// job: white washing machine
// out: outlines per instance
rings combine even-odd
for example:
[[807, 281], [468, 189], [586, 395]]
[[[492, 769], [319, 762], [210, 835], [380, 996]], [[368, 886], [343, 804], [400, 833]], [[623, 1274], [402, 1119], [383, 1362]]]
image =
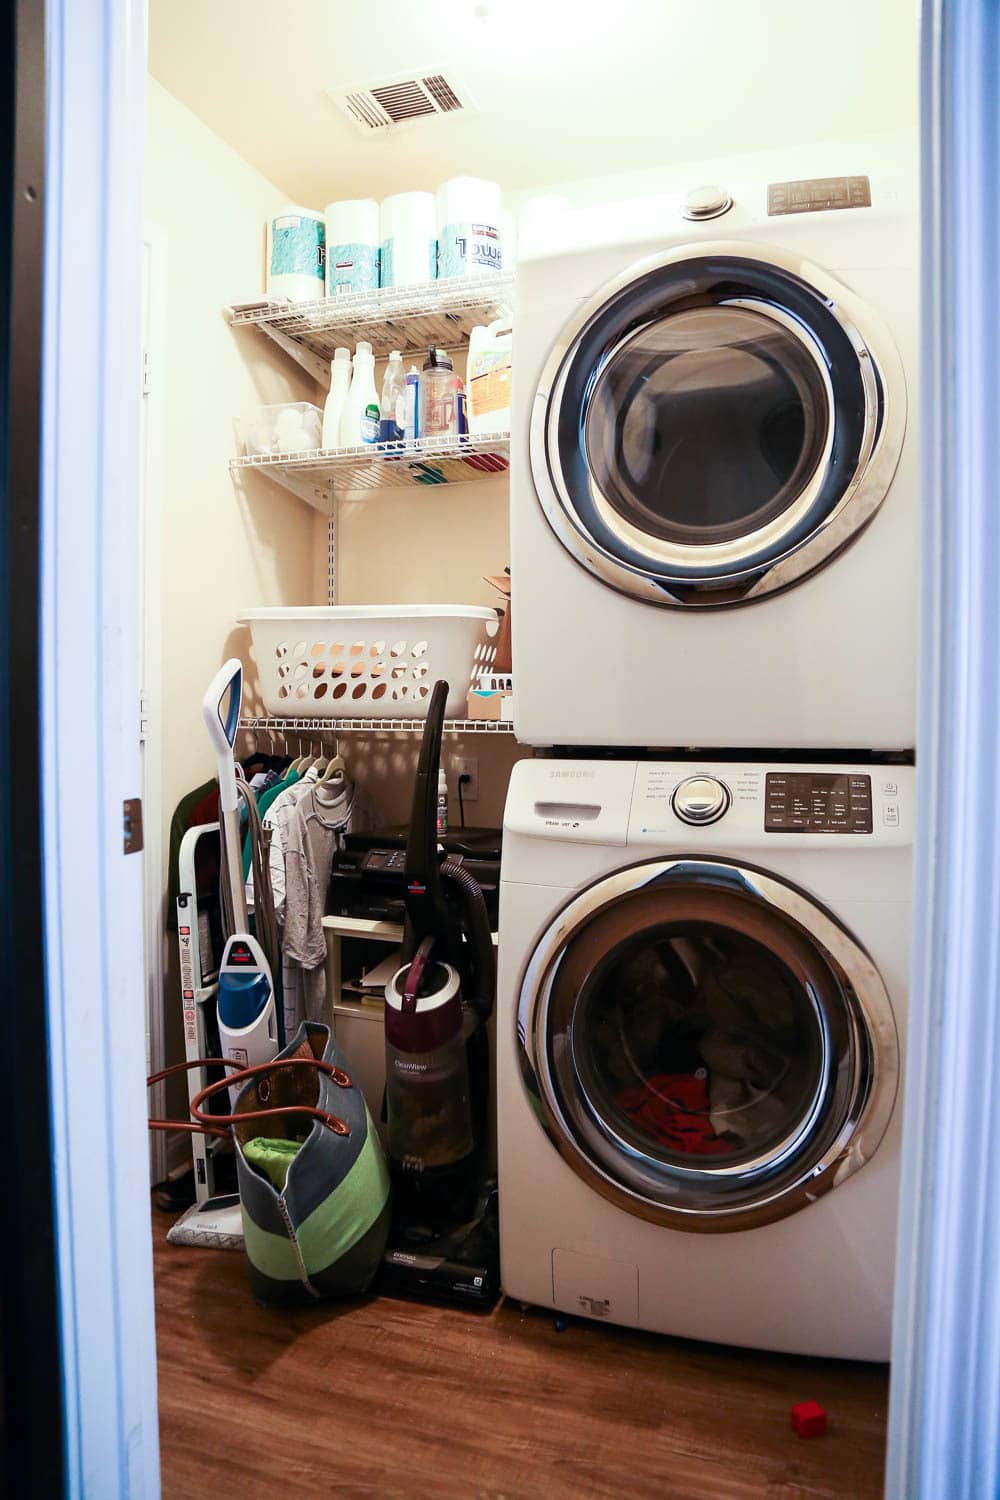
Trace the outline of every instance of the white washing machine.
[[811, 1355], [883, 1360], [889, 1355], [900, 1138], [900, 1049], [906, 1022], [914, 777], [910, 767], [547, 760], [515, 765], [506, 810], [501, 894], [497, 1044], [501, 1273], [506, 1293], [531, 1304], [679, 1336]]
[[839, 158], [853, 175], [781, 182], [781, 158], [770, 176], [631, 206], [565, 214], [551, 233], [525, 231], [519, 278], [512, 417], [511, 498], [515, 731], [530, 745], [904, 749], [914, 746], [919, 508], [917, 423], [918, 239], [915, 141], [895, 136], [875, 147], [845, 146]]

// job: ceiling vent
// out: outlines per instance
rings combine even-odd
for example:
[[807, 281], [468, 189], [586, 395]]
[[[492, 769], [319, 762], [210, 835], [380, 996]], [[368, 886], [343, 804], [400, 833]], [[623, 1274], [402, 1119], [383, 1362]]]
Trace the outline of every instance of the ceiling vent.
[[438, 69], [397, 77], [363, 88], [330, 91], [330, 97], [364, 136], [371, 136], [427, 119], [472, 112], [469, 93], [455, 81], [455, 76]]

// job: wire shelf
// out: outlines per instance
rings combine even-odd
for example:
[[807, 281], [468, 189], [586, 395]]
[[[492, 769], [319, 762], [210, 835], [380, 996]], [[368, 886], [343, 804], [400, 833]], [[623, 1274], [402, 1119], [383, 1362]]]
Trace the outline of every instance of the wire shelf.
[[324, 361], [330, 361], [337, 346], [364, 340], [370, 341], [377, 359], [396, 349], [411, 355], [432, 345], [452, 349], [468, 343], [472, 327], [513, 315], [514, 275], [500, 275], [442, 280], [399, 289], [388, 288], [372, 293], [355, 293], [303, 303], [276, 302], [263, 298], [255, 303], [234, 304], [229, 313], [232, 326], [255, 326], [270, 334], [279, 334], [299, 344]]
[[[239, 720], [239, 729], [254, 732], [288, 733], [329, 737], [346, 733], [389, 734], [422, 734], [425, 722], [422, 717], [401, 719], [365, 717], [333, 718], [300, 718], [244, 717]], [[513, 724], [509, 721], [460, 719], [444, 720], [444, 732], [458, 734], [513, 734]]]
[[304, 453], [242, 456], [230, 460], [230, 471], [237, 475], [248, 469], [265, 473], [322, 512], [330, 515], [338, 495], [360, 495], [382, 489], [460, 483], [490, 478], [506, 473], [509, 465], [509, 433], [499, 432], [468, 437], [445, 437], [420, 440], [401, 451], [397, 444], [360, 445], [343, 449], [314, 450]]

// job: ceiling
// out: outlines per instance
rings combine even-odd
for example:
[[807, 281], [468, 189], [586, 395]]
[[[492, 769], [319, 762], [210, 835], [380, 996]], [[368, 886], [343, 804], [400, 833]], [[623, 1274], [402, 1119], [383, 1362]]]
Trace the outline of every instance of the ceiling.
[[[459, 172], [491, 177], [509, 191], [631, 170], [912, 125], [917, 115], [915, 0], [571, 0], [283, 0], [149, 0], [150, 70], [154, 77], [293, 200], [319, 209], [333, 198], [372, 196], [436, 184]], [[445, 71], [470, 93], [476, 112], [415, 123], [366, 140], [327, 95], [327, 91], [376, 84], [410, 70]]]

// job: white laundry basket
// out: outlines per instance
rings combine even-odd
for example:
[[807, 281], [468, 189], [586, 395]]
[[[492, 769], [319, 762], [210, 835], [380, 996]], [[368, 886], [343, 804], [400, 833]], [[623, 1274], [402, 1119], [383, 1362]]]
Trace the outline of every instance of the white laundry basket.
[[432, 686], [440, 678], [450, 683], [446, 717], [465, 718], [468, 689], [476, 676], [492, 664], [499, 621], [496, 609], [461, 605], [374, 605], [255, 609], [244, 612], [239, 622], [250, 626], [261, 701], [269, 715], [286, 718], [344, 717], [423, 718]]

